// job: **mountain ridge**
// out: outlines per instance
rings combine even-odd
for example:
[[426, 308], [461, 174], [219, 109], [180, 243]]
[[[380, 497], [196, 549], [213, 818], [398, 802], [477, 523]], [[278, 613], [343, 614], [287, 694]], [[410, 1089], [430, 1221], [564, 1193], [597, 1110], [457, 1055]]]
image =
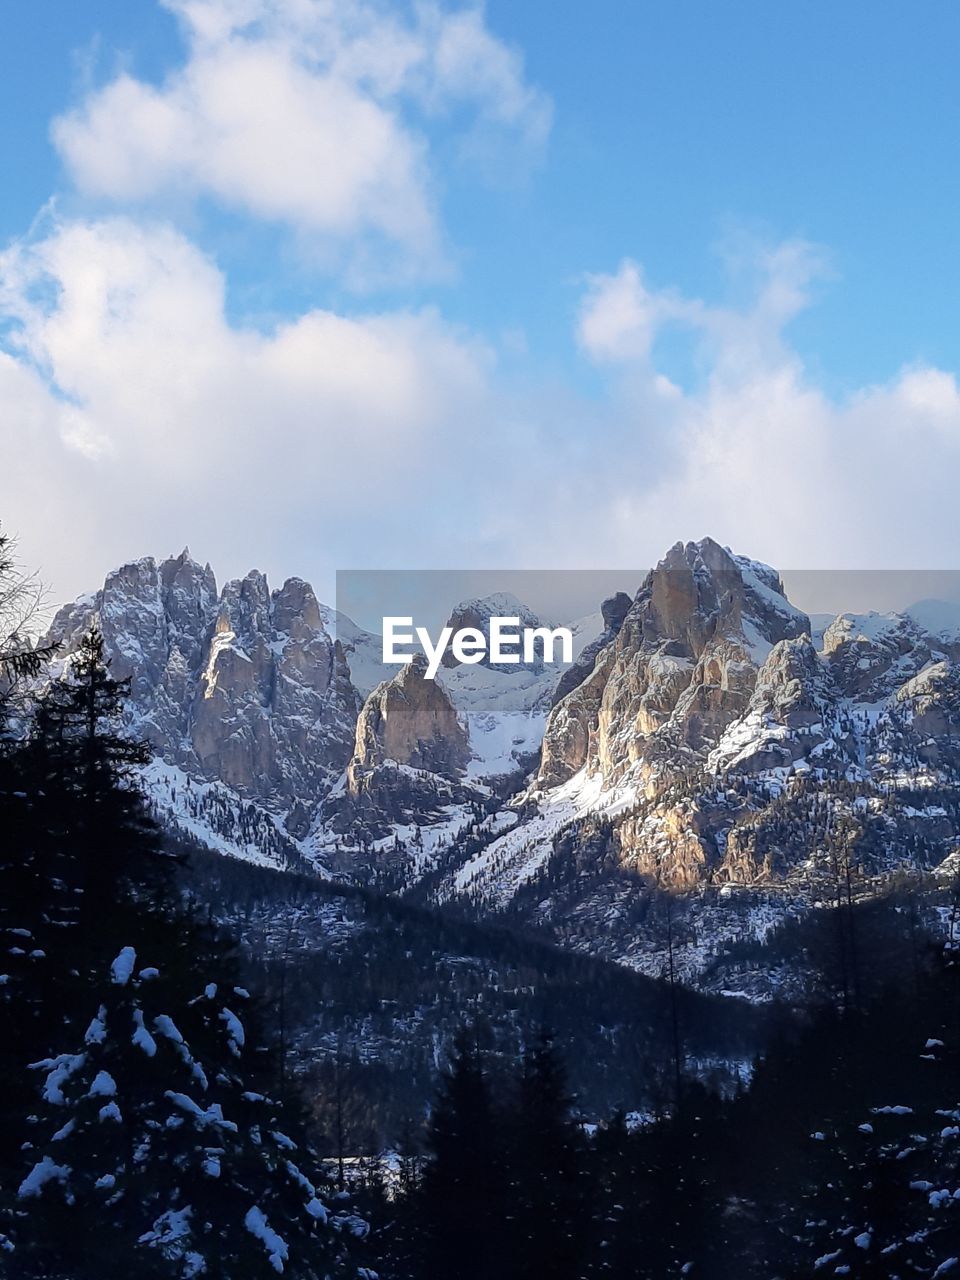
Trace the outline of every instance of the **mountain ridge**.
[[[776, 570], [704, 539], [672, 547], [634, 593], [607, 600], [567, 669], [443, 666], [434, 686], [416, 666], [376, 670], [376, 638], [318, 601], [307, 582], [291, 577], [274, 591], [256, 570], [217, 589], [213, 572], [184, 553], [159, 563], [149, 556], [113, 571], [99, 591], [59, 610], [49, 633], [70, 651], [84, 628], [98, 620], [118, 675], [132, 675], [131, 728], [149, 738], [158, 756], [146, 779], [163, 820], [227, 853], [261, 862], [391, 885], [470, 912], [503, 914], [558, 936], [581, 932], [578, 944], [653, 971], [661, 950], [642, 955], [628, 919], [640, 893], [681, 893], [695, 928], [693, 977], [730, 934], [706, 899], [735, 892], [760, 921], [828, 898], [839, 858], [853, 865], [859, 893], [903, 863], [930, 871], [956, 855], [960, 822], [952, 797], [960, 761], [960, 633], [951, 633], [948, 607], [922, 602], [935, 634], [912, 613], [841, 613], [821, 627], [790, 603]], [[565, 892], [563, 909], [536, 885], [601, 838], [601, 870], [581, 873], [579, 897]], [[478, 620], [500, 605], [494, 597], [455, 605], [449, 616]], [[351, 656], [363, 670], [363, 693], [352, 680]]]

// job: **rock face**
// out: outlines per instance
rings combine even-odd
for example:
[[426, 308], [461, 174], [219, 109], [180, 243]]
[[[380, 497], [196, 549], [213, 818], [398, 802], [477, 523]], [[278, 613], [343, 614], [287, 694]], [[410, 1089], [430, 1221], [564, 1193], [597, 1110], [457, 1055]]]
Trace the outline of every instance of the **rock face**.
[[832, 622], [824, 633], [823, 652], [838, 686], [846, 696], [869, 701], [876, 701], [887, 696], [903, 683], [915, 675], [937, 655], [948, 651], [955, 657], [960, 656], [960, 646], [939, 641], [928, 635], [914, 619], [904, 614], [862, 614], [842, 613]]
[[926, 628], [917, 609], [905, 614], [842, 614], [825, 629], [822, 648], [814, 646], [808, 618], [788, 601], [776, 571], [706, 541], [673, 547], [645, 580], [622, 620], [563, 681], [546, 725], [538, 775], [524, 795], [523, 820], [461, 866], [441, 895], [508, 909], [600, 953], [635, 957], [643, 951], [631, 924], [644, 916], [637, 895], [646, 887], [719, 895], [736, 889], [778, 893], [776, 911], [804, 896], [829, 899], [839, 866], [851, 866], [858, 884], [886, 875], [906, 861], [920, 869], [946, 865], [960, 842], [960, 628], [951, 624], [949, 608], [923, 604], [936, 629]]
[[787, 601], [778, 576], [765, 566], [732, 555], [708, 538], [699, 543], [677, 544], [646, 579], [613, 638], [595, 657], [593, 669], [555, 708], [545, 732], [540, 783], [555, 786], [585, 767], [601, 771], [606, 781], [615, 782], [642, 762], [651, 781], [664, 755], [675, 761], [713, 747], [729, 724], [745, 711], [756, 682], [758, 668], [778, 642], [808, 633], [810, 621]]
[[630, 596], [623, 592], [618, 592], [615, 596], [605, 599], [601, 606], [603, 629], [601, 634], [587, 644], [573, 664], [562, 673], [555, 690], [553, 700], [554, 706], [580, 685], [591, 674], [598, 654], [616, 638], [633, 603]]
[[147, 557], [110, 573], [100, 591], [59, 611], [49, 635], [62, 641], [68, 654], [91, 623], [99, 622], [116, 675], [132, 677], [130, 716], [133, 728], [151, 742], [159, 757], [196, 778], [224, 783], [241, 797], [262, 801], [274, 810], [294, 838], [303, 833], [311, 809], [329, 789], [350, 758], [359, 703], [342, 650], [326, 628], [312, 589], [295, 577], [271, 593], [264, 575], [255, 571], [225, 585], [219, 595], [211, 568], [199, 566], [187, 552], [159, 563]]
[[827, 751], [846, 750], [851, 760], [854, 747], [848, 735], [834, 733], [835, 712], [840, 694], [828, 665], [822, 662], [808, 635], [796, 639], [779, 642], [757, 674], [755, 686], [744, 714], [725, 731], [715, 749], [709, 753], [707, 768], [716, 774], [733, 769], [745, 774], [760, 774], [766, 771], [792, 767], [800, 759], [823, 759]]
[[138, 730], [158, 746], [168, 748], [176, 760], [188, 749], [184, 741], [184, 709], [192, 703], [202, 667], [207, 636], [217, 605], [217, 587], [210, 565], [201, 568], [186, 551], [159, 564], [151, 557], [127, 564], [109, 574], [101, 590], [62, 608], [55, 616], [47, 638], [59, 640], [68, 654], [93, 622], [99, 622], [116, 676], [131, 678], [132, 706], [138, 720]]
[[366, 700], [358, 718], [354, 752], [348, 772], [348, 786], [351, 774], [375, 768], [387, 759], [451, 778], [461, 775], [470, 757], [468, 736], [447, 693], [438, 681], [425, 679], [426, 659], [420, 654], [402, 667], [394, 678], [377, 686]]
[[357, 849], [382, 840], [398, 828], [426, 825], [439, 819], [450, 806], [464, 804], [479, 793], [461, 780], [471, 754], [468, 735], [447, 692], [438, 681], [425, 678], [426, 660], [422, 653], [401, 668], [393, 678], [376, 686], [364, 703], [357, 720], [354, 751], [346, 770], [345, 784], [336, 790], [323, 806], [322, 815], [326, 833], [336, 833], [339, 843]]
[[611, 639], [596, 650], [591, 671], [556, 703], [545, 731], [538, 788], [557, 787], [582, 771], [598, 780], [605, 791], [626, 793], [643, 812], [624, 816], [617, 829], [620, 864], [654, 881], [677, 889], [689, 889], [713, 877], [720, 856], [710, 817], [694, 784], [687, 795], [675, 797], [678, 781], [702, 776], [702, 790], [710, 790], [712, 773], [735, 764], [745, 773], [788, 765], [815, 744], [804, 736], [802, 748], [793, 748], [793, 735], [805, 735], [821, 718], [822, 684], [829, 680], [809, 639], [810, 620], [787, 600], [779, 577], [771, 568], [731, 553], [708, 538], [699, 543], [676, 544], [645, 580]]
[[941, 660], [928, 666], [898, 689], [895, 695], [895, 706], [899, 722], [917, 744], [918, 755], [926, 764], [960, 768], [960, 667], [946, 660]]

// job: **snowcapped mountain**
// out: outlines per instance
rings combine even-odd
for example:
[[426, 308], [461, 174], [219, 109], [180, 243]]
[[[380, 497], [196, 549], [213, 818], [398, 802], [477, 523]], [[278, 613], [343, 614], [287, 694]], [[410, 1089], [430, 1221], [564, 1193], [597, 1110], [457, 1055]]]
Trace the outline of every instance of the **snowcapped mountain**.
[[729, 944], [762, 934], [804, 905], [833, 900], [848, 871], [853, 895], [870, 894], [899, 869], [930, 870], [952, 857], [960, 841], [958, 770], [960, 763], [960, 647], [943, 624], [933, 636], [911, 615], [841, 615], [826, 626], [820, 650], [813, 644], [809, 619], [788, 602], [775, 572], [706, 541], [674, 547], [645, 581], [613, 639], [599, 649], [590, 670], [560, 697], [547, 722], [538, 773], [524, 796], [524, 820], [450, 870], [437, 896], [550, 929], [560, 941], [660, 972], [663, 938], [649, 925], [637, 935], [636, 922], [651, 886], [680, 893], [677, 964], [687, 977], [697, 977]]
[[[293, 578], [273, 592], [257, 571], [218, 590], [211, 570], [189, 558], [137, 561], [110, 574], [100, 591], [60, 610], [50, 631], [69, 651], [87, 626], [98, 618], [117, 673], [132, 676], [131, 723], [157, 750], [146, 780], [166, 820], [222, 851], [273, 865], [303, 867], [534, 926], [562, 943], [659, 973], [663, 936], [636, 923], [654, 889], [678, 893], [677, 963], [686, 977], [702, 976], [725, 947], [760, 937], [796, 911], [832, 899], [842, 869], [856, 893], [867, 894], [899, 868], [950, 866], [960, 842], [960, 622], [955, 609], [928, 600], [906, 612], [811, 619], [791, 603], [775, 570], [704, 540], [673, 546], [632, 598], [622, 593], [576, 624], [573, 664], [459, 665], [452, 658], [428, 681], [421, 662], [384, 667], [380, 639], [317, 602], [308, 584]], [[455, 605], [448, 625], [487, 628], [492, 615], [518, 616], [525, 627], [541, 621], [514, 596], [498, 595]]]
[[[425, 681], [420, 665], [384, 665], [381, 639], [317, 600], [309, 584], [293, 577], [273, 591], [258, 570], [218, 587], [211, 567], [199, 565], [186, 551], [165, 561], [143, 558], [111, 572], [100, 589], [58, 610], [48, 633], [67, 659], [91, 624], [100, 625], [115, 675], [131, 678], [129, 728], [149, 741], [157, 754], [144, 779], [164, 819], [226, 853], [279, 865], [301, 865], [304, 858], [322, 871], [335, 848], [358, 843], [347, 834], [353, 825], [366, 840], [410, 824], [457, 826], [470, 816], [469, 802], [488, 803], [491, 779], [514, 773], [538, 751], [559, 668], [539, 661], [511, 666], [444, 665], [435, 681]], [[451, 626], [487, 628], [493, 614], [519, 616], [524, 627], [541, 621], [513, 596], [503, 593], [460, 603], [450, 612]], [[591, 618], [576, 623], [576, 652], [592, 639]]]
[[[297, 841], [307, 831], [314, 808], [344, 770], [351, 753], [360, 698], [352, 682], [343, 649], [333, 637], [310, 586], [295, 577], [271, 593], [264, 575], [255, 571], [218, 589], [211, 568], [198, 565], [187, 552], [159, 563], [148, 556], [110, 573], [100, 591], [58, 611], [48, 635], [62, 642], [68, 655], [93, 621], [99, 622], [116, 675], [131, 678], [130, 727], [150, 741], [161, 761], [181, 771], [185, 779], [227, 790], [236, 798], [239, 814], [244, 803], [260, 806], [271, 815], [283, 835]], [[164, 783], [156, 794], [161, 806], [177, 807], [171, 788]]]

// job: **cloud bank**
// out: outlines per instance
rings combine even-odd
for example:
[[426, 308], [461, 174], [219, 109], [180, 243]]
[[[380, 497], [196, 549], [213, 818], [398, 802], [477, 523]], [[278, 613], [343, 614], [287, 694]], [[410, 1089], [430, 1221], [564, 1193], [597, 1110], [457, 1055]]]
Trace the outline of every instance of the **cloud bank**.
[[782, 567], [954, 567], [957, 553], [953, 488], [960, 458], [960, 394], [953, 372], [917, 364], [838, 399], [825, 392], [790, 342], [790, 324], [814, 302], [828, 268], [825, 253], [801, 241], [751, 245], [738, 265], [750, 285], [736, 305], [654, 286], [638, 260], [586, 276], [569, 320], [571, 375], [565, 383], [528, 372], [519, 390], [494, 341], [425, 307], [307, 308], [268, 326], [235, 316], [227, 306], [228, 282], [214, 257], [192, 239], [165, 202], [199, 196], [287, 228], [300, 246], [334, 255], [340, 279], [355, 279], [389, 248], [393, 267], [414, 276], [437, 269], [446, 254], [430, 122], [449, 115], [467, 164], [499, 147], [542, 148], [550, 126], [550, 101], [526, 81], [520, 56], [489, 32], [482, 10], [353, 0], [168, 0], [185, 31], [185, 60], [157, 87], [124, 75], [91, 92], [52, 127], [71, 179], [92, 203], [71, 201], [71, 217], [47, 211], [30, 233], [0, 252], [0, 514], [61, 599], [96, 585], [108, 568], [135, 555], [175, 553], [186, 542], [223, 575], [258, 567], [307, 576], [329, 597], [335, 567], [643, 567], [678, 538], [711, 536]]
[[[787, 567], [949, 567], [955, 548], [952, 490], [960, 453], [960, 393], [952, 374], [917, 366], [836, 404], [811, 382], [782, 328], [804, 302], [796, 265], [807, 250], [789, 245], [768, 256], [753, 304], [738, 312], [648, 290], [635, 262], [588, 281], [576, 329], [584, 356], [606, 371], [606, 394], [589, 401], [571, 389], [517, 394], [502, 379], [495, 349], [429, 310], [344, 315], [311, 310], [267, 332], [230, 323], [224, 309], [225, 281], [213, 262], [171, 227], [112, 219], [53, 225], [39, 240], [14, 246], [0, 258], [3, 309], [15, 326], [1, 365], [7, 521], [30, 532], [29, 547], [52, 571], [57, 589], [80, 590], [110, 564], [149, 549], [165, 553], [189, 538], [195, 550], [233, 573], [251, 563], [328, 579], [336, 565], [635, 567], [647, 563], [676, 538], [707, 533]], [[689, 330], [704, 375], [686, 390], [661, 373], [653, 356], [662, 326], [680, 322]]]

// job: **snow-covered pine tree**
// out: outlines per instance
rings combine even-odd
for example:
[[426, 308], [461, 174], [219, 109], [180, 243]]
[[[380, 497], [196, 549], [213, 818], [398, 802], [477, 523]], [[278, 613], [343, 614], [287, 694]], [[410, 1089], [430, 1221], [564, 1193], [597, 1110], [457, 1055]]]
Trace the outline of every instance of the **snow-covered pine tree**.
[[109, 1274], [237, 1280], [283, 1274], [307, 1280], [356, 1271], [349, 1262], [352, 1241], [366, 1233], [366, 1224], [351, 1213], [305, 1147], [287, 1109], [264, 1091], [241, 1012], [248, 998], [243, 988], [197, 977], [198, 993], [185, 1000], [180, 977], [140, 962], [133, 946], [121, 947], [95, 997], [93, 1015], [76, 1047], [35, 1063], [42, 1094], [27, 1169], [17, 1189], [9, 1234], [18, 1276], [60, 1280], [100, 1280]]
[[224, 942], [190, 916], [164, 873], [172, 864], [136, 786], [134, 770], [145, 754], [115, 727], [126, 684], [109, 676], [101, 637], [93, 633], [63, 676], [41, 698], [27, 736], [0, 757], [0, 815], [8, 819], [0, 869], [11, 894], [0, 899], [0, 926], [13, 941], [0, 993], [10, 1032], [0, 1043], [0, 1250], [0, 1275], [33, 1280], [100, 1280], [116, 1275], [243, 1280], [283, 1273], [304, 1280], [356, 1272], [350, 1246], [367, 1228], [313, 1170], [295, 1109], [269, 1095], [270, 1062], [258, 1048], [255, 1013]]
[[50, 1049], [80, 1008], [90, 979], [109, 959], [114, 924], [127, 936], [123, 915], [136, 897], [145, 898], [148, 884], [156, 890], [172, 860], [163, 856], [162, 842], [130, 773], [145, 757], [145, 748], [117, 732], [117, 719], [127, 685], [110, 677], [98, 632], [84, 639], [79, 657], [28, 708], [20, 706], [17, 732], [5, 735], [0, 746], [0, 879], [0, 1007], [5, 1033], [0, 1045], [0, 1186], [7, 1185], [15, 1170], [24, 1136], [23, 1121], [31, 1106], [31, 1085], [24, 1064]]

